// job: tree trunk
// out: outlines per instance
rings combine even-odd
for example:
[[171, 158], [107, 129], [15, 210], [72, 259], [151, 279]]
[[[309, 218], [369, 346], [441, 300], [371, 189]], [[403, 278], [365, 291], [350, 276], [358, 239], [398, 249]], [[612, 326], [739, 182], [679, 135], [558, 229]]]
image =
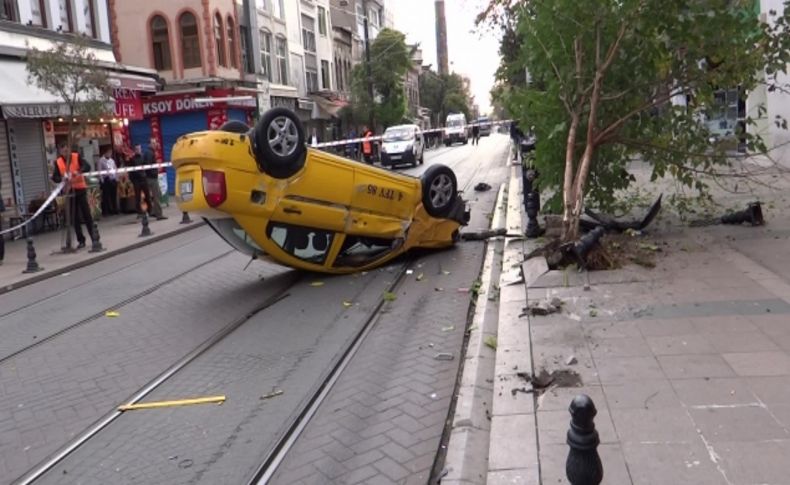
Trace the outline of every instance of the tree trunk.
[[[573, 113], [566, 143], [566, 152], [564, 176], [563, 191], [563, 225], [562, 240], [568, 240], [574, 237], [578, 230], [578, 220], [576, 225], [576, 229], [572, 229], [572, 221], [573, 217], [572, 210], [575, 198], [573, 181], [574, 167], [575, 146], [578, 128], [580, 120], [580, 113]], [[572, 231], [575, 235], [570, 235]]]

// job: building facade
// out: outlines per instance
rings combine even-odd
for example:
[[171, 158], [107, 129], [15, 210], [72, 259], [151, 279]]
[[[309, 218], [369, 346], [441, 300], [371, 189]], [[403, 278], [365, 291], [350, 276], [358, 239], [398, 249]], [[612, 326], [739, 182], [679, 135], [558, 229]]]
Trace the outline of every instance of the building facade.
[[114, 102], [107, 106], [107, 115], [98, 119], [72, 119], [83, 127], [74, 140], [83, 156], [90, 163], [95, 163], [101, 148], [122, 143], [123, 123], [141, 116], [142, 110], [140, 101], [144, 95], [157, 91], [156, 71], [117, 62], [111, 45], [111, 23], [106, 0], [3, 0], [0, 4], [0, 119], [0, 194], [6, 206], [12, 208], [0, 216], [13, 217], [29, 213], [32, 205], [48, 195], [52, 188], [49, 177], [58, 144], [69, 140], [68, 107], [62, 98], [40, 89], [28, 81], [26, 67], [27, 52], [30, 47], [47, 51], [60, 42], [70, 42], [78, 35], [86, 39], [89, 51], [96, 59], [99, 66], [107, 71]]
[[[119, 62], [135, 64], [156, 70], [162, 80], [161, 91], [142, 99], [143, 119], [130, 122], [128, 135], [131, 144], [149, 145], [150, 138], [157, 138], [159, 147], [155, 152], [158, 160], [169, 161], [173, 145], [180, 136], [187, 133], [209, 129], [216, 129], [229, 120], [237, 120], [252, 124], [256, 109], [258, 94], [257, 79], [249, 75], [247, 67], [242, 65], [239, 13], [245, 13], [236, 0], [170, 0], [166, 2], [149, 0], [109, 0], [113, 45]], [[174, 192], [175, 171], [168, 168], [168, 191]]]

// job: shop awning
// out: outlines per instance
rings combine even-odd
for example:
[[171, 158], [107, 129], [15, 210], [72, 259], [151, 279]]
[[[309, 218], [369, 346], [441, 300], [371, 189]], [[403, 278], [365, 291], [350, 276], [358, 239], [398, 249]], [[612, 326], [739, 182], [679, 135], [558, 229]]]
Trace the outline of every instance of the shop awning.
[[0, 104], [5, 118], [42, 118], [64, 116], [68, 116], [68, 110], [59, 98], [51, 93], [40, 89], [34, 84], [27, 81], [26, 62], [19, 60], [0, 60], [0, 72], [4, 73], [0, 78]]
[[347, 102], [339, 99], [329, 99], [320, 95], [312, 95], [311, 97], [314, 102], [317, 109], [316, 117], [320, 119], [325, 119], [338, 118], [340, 110], [349, 104]]

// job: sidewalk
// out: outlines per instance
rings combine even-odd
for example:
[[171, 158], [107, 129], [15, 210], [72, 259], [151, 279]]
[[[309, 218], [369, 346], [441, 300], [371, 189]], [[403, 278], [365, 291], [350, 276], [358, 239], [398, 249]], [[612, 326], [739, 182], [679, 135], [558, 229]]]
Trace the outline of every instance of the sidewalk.
[[[33, 235], [33, 240], [39, 266], [44, 270], [30, 274], [23, 273], [27, 265], [27, 244], [25, 239], [10, 241], [6, 238], [5, 249], [5, 257], [0, 268], [0, 294], [25, 285], [105, 259], [119, 253], [161, 240], [189, 230], [204, 224], [195, 218], [191, 224], [181, 224], [182, 214], [174, 202], [167, 207], [163, 207], [163, 214], [169, 218], [158, 222], [155, 218], [149, 218], [149, 225], [152, 235], [147, 237], [139, 237], [142, 227], [135, 214], [112, 216], [98, 220], [98, 229], [101, 243], [105, 250], [98, 253], [90, 253], [91, 241], [87, 239], [87, 247], [71, 254], [60, 254], [62, 244], [63, 230], [42, 233]], [[72, 242], [76, 248], [76, 238], [71, 227]]]
[[[494, 357], [494, 373], [477, 380], [476, 405], [486, 408], [479, 416], [463, 415], [476, 397], [461, 391], [448, 451], [447, 474], [441, 483], [468, 483], [565, 484], [566, 436], [570, 419], [568, 407], [574, 395], [585, 393], [593, 399], [598, 411], [595, 423], [601, 439], [600, 451], [606, 484], [788, 484], [790, 437], [790, 283], [777, 275], [790, 273], [789, 222], [783, 218], [764, 228], [732, 226], [681, 230], [662, 238], [651, 235], [650, 240], [661, 248], [655, 269], [630, 266], [617, 270], [586, 273], [538, 270], [541, 261], [525, 263], [526, 283], [513, 286], [511, 269], [535, 246], [534, 241], [508, 240], [504, 249], [496, 330], [496, 351], [485, 347], [471, 354], [477, 328], [470, 331], [470, 350], [464, 362], [464, 383], [473, 364]], [[520, 195], [517, 178], [509, 190], [507, 223], [510, 234], [521, 229]], [[547, 298], [562, 299], [562, 311], [553, 315], [526, 317], [525, 306]], [[536, 388], [527, 380], [544, 370], [555, 377], [547, 389]], [[478, 454], [488, 457], [484, 469], [474, 470], [458, 458]], [[483, 440], [478, 432], [475, 440], [458, 440], [463, 428], [490, 431]]]

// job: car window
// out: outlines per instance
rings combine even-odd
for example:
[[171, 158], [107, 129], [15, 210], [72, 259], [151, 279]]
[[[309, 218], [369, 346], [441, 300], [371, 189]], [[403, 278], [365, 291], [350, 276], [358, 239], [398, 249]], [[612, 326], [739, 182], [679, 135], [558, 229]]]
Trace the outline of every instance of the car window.
[[405, 141], [413, 139], [413, 131], [408, 128], [390, 128], [385, 131], [384, 136], [384, 141]]
[[389, 239], [366, 237], [347, 235], [339, 253], [334, 263], [334, 267], [361, 267], [380, 259], [399, 247], [403, 241], [402, 239]]
[[304, 261], [317, 264], [323, 264], [325, 260], [332, 243], [333, 237], [332, 232], [305, 227], [271, 222], [267, 229], [269, 238], [278, 246], [288, 253]]
[[464, 125], [463, 119], [457, 118], [453, 118], [455, 119], [449, 119], [446, 125], [450, 127], [454, 127], [463, 126], [463, 123]]
[[229, 244], [238, 251], [250, 256], [261, 255], [265, 252], [256, 244], [245, 230], [231, 217], [226, 219], [206, 219], [206, 222]]

